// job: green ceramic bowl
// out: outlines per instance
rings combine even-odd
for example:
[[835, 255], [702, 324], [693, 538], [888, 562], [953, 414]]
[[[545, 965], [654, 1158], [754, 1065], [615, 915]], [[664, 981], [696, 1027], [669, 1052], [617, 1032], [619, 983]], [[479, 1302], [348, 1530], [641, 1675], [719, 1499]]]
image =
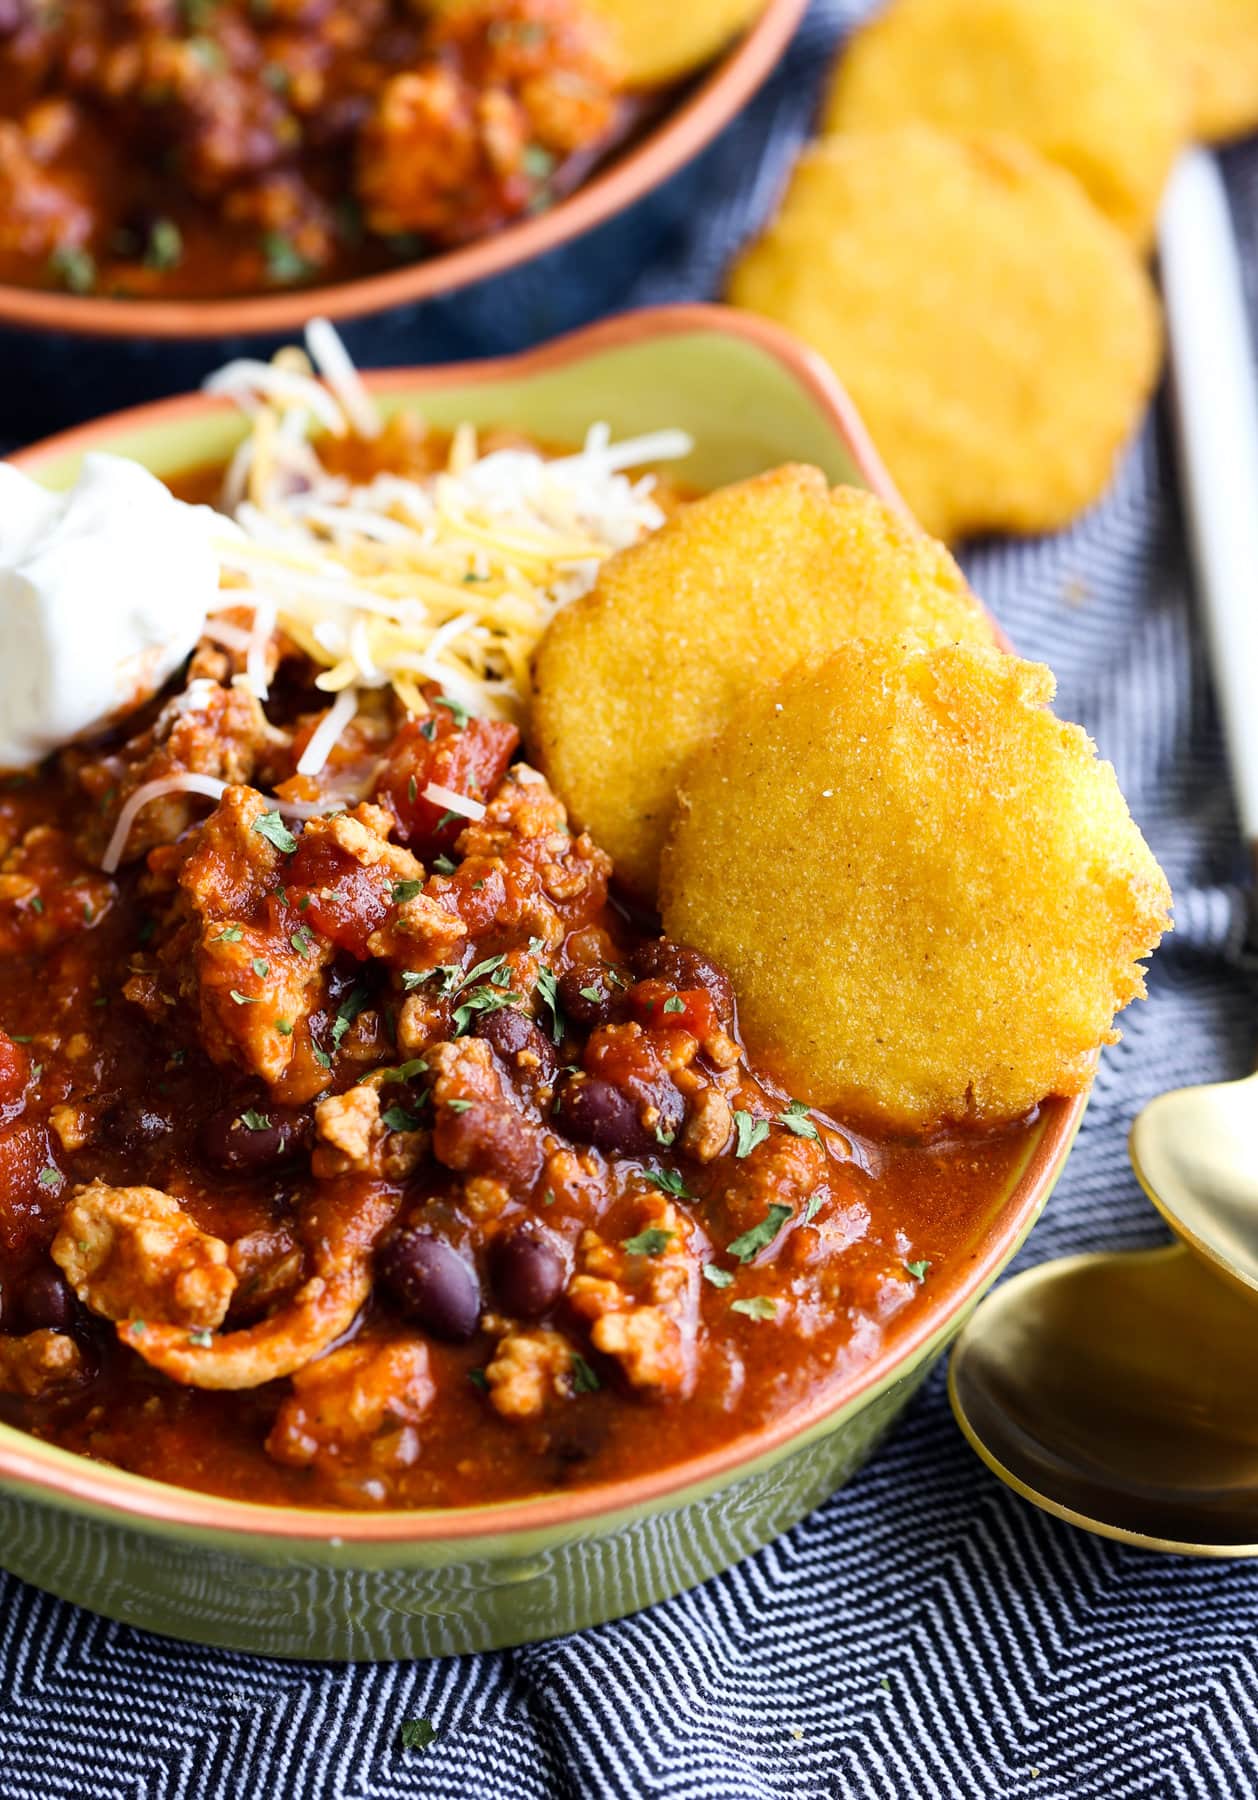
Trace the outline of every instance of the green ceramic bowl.
[[[98, 1612], [183, 1639], [266, 1654], [333, 1659], [401, 1658], [473, 1651], [563, 1634], [637, 1609], [697, 1583], [757, 1549], [818, 1504], [862, 1463], [1037, 1218], [1065, 1159], [1085, 1102], [1046, 1105], [1019, 1172], [974, 1221], [971, 1240], [930, 1285], [928, 1302], [872, 1363], [785, 1419], [665, 1472], [607, 1486], [466, 1510], [358, 1514], [255, 1506], [190, 1492], [99, 1465], [0, 1426], [0, 1559], [14, 1573]], [[619, 436], [672, 424], [691, 432], [697, 447], [681, 475], [704, 487], [740, 478], [789, 459], [817, 463], [833, 481], [854, 482], [896, 499], [849, 402], [823, 364], [776, 328], [722, 308], [689, 307], [631, 314], [512, 361], [374, 375], [371, 384], [386, 408], [416, 407], [443, 426], [463, 420], [518, 426], [552, 442], [579, 441], [591, 420], [605, 419]], [[195, 395], [139, 409], [47, 441], [16, 460], [52, 486], [69, 484], [86, 449], [111, 449], [168, 475], [230, 455], [243, 427], [228, 405]]]

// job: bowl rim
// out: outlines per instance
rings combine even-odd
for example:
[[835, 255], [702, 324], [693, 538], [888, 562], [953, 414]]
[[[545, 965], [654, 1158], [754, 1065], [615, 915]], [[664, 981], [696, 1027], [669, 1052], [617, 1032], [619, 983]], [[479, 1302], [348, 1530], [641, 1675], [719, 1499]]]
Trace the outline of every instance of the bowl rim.
[[716, 136], [767, 79], [803, 17], [809, 0], [766, 0], [762, 11], [736, 42], [697, 76], [690, 92], [622, 156], [618, 156], [546, 212], [527, 217], [470, 244], [401, 267], [317, 287], [221, 299], [126, 300], [0, 284], [0, 326], [130, 339], [201, 339], [292, 331], [316, 313], [342, 321], [442, 296], [528, 263], [613, 217], [676, 174]]
[[[912, 1369], [993, 1281], [1033, 1223], [1068, 1155], [1089, 1096], [1086, 1091], [1072, 1098], [1052, 1097], [1041, 1105], [1039, 1132], [1018, 1178], [964, 1259], [931, 1283], [929, 1300], [913, 1323], [894, 1333], [877, 1357], [767, 1424], [689, 1460], [620, 1481], [459, 1508], [361, 1511], [279, 1505], [231, 1499], [137, 1475], [59, 1448], [0, 1424], [0, 1485], [16, 1484], [34, 1498], [89, 1508], [131, 1526], [207, 1532], [238, 1541], [261, 1538], [311, 1546], [397, 1545], [410, 1547], [565, 1530], [659, 1505], [731, 1478], [780, 1452]], [[809, 397], [876, 496], [907, 512], [848, 396], [824, 360], [785, 331], [765, 320], [721, 306], [697, 304], [643, 309], [596, 324], [519, 355], [435, 367], [363, 372], [371, 390], [405, 396], [540, 375], [597, 353], [665, 337], [712, 332], [750, 345], [778, 363]], [[45, 462], [93, 449], [120, 434], [232, 409], [227, 399], [194, 392], [142, 405], [61, 432], [15, 453], [9, 460], [33, 473]]]

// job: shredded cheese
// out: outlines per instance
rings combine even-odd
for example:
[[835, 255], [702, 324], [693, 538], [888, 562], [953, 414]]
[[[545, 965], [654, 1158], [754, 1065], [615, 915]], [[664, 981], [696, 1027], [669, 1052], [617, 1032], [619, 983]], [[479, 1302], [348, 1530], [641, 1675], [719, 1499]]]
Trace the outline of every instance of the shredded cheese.
[[388, 472], [358, 483], [326, 467], [309, 435], [312, 425], [339, 437], [376, 438], [382, 428], [378, 410], [329, 321], [314, 320], [306, 332], [308, 356], [290, 348], [268, 364], [244, 358], [229, 364], [206, 382], [210, 391], [232, 397], [250, 417], [251, 431], [228, 467], [221, 503], [233, 522], [216, 546], [224, 573], [220, 609], [251, 611], [251, 629], [211, 621], [211, 635], [244, 655], [246, 684], [265, 700], [272, 640], [278, 629], [320, 666], [316, 684], [332, 701], [301, 759], [300, 773], [317, 776], [369, 689], [391, 688], [409, 715], [427, 711], [421, 684], [432, 681], [472, 714], [520, 720], [532, 652], [554, 612], [591, 588], [602, 560], [662, 524], [650, 473], [631, 480], [626, 470], [689, 454], [688, 436], [668, 429], [615, 445], [606, 426], [592, 426], [582, 451], [549, 460], [529, 448], [503, 448], [482, 455], [476, 429], [465, 423], [454, 433], [444, 468], [416, 479]]
[[485, 816], [486, 808], [484, 804], [435, 782], [428, 782], [423, 791], [423, 798], [441, 806], [446, 810], [473, 821], [479, 821]]

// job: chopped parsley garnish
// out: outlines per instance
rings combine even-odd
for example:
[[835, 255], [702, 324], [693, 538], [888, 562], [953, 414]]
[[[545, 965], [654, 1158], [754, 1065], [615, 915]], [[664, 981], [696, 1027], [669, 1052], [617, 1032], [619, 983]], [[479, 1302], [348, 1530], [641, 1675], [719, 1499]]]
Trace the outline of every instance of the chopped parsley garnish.
[[41, 1078], [43, 1071], [43, 1067], [42, 1063], [37, 1062], [32, 1064], [30, 1072], [31, 1080], [37, 1083]]
[[233, 988], [229, 990], [232, 1001], [238, 1005], [260, 1004], [260, 997], [247, 995]]
[[275, 1028], [279, 1035], [286, 1037], [291, 1037], [294, 1029], [292, 1021], [284, 1018], [277, 1018], [275, 1021]]
[[562, 1043], [566, 1030], [566, 1023], [558, 995], [558, 981], [553, 970], [547, 966], [538, 970], [536, 989], [543, 1006], [549, 1011], [551, 1018], [551, 1038], [556, 1045]]
[[467, 1099], [451, 1099], [445, 1103], [449, 1111], [459, 1114], [466, 1112], [472, 1106], [473, 1102]]
[[[437, 721], [430, 717], [422, 721], [419, 728], [422, 736], [430, 743], [435, 741], [437, 733]], [[411, 777], [410, 787], [416, 787], [415, 777]], [[415, 798], [412, 793], [411, 798]]]
[[762, 1294], [732, 1301], [730, 1309], [756, 1320], [762, 1320], [774, 1317], [776, 1313], [776, 1301]]
[[205, 1328], [190, 1331], [187, 1340], [190, 1345], [201, 1348], [210, 1348], [213, 1343], [213, 1332]]
[[459, 986], [469, 986], [487, 977], [491, 977], [505, 966], [506, 960], [505, 953], [493, 957], [487, 958], [476, 964], [460, 979]]
[[680, 1173], [670, 1169], [656, 1170], [644, 1169], [642, 1173], [643, 1179], [674, 1197], [689, 1199], [695, 1198], [687, 1189]]
[[331, 1069], [332, 1059], [327, 1051], [317, 1044], [312, 1044], [312, 1052], [317, 1062], [326, 1070]]
[[601, 1003], [607, 998], [600, 986], [593, 985], [583, 986], [579, 991], [582, 997], [596, 1004]]
[[289, 935], [289, 942], [296, 953], [304, 958], [308, 957], [314, 941], [311, 933], [307, 927], [301, 926]]
[[732, 1241], [728, 1247], [729, 1252], [745, 1264], [751, 1262], [759, 1252], [773, 1242], [792, 1212], [792, 1207], [784, 1203], [771, 1203], [765, 1218]]
[[544, 1192], [542, 1198], [543, 1204], [549, 1207], [554, 1205], [556, 1198], [553, 1189], [547, 1188]]
[[182, 234], [177, 224], [170, 218], [162, 217], [155, 220], [150, 228], [144, 258], [145, 266], [160, 273], [177, 267], [182, 259], [183, 251]]
[[45, 907], [43, 899], [38, 896], [33, 896], [29, 903], [32, 911], [38, 915], [43, 914]]
[[714, 1264], [709, 1263], [703, 1266], [702, 1273], [705, 1279], [713, 1286], [719, 1289], [727, 1288], [732, 1284], [735, 1278], [732, 1272], [727, 1271]]
[[824, 1198], [820, 1193], [815, 1193], [807, 1200], [803, 1218], [803, 1224], [810, 1224], [815, 1218], [824, 1202]]
[[404, 1749], [426, 1749], [439, 1734], [429, 1719], [405, 1721], [401, 1727], [400, 1736], [401, 1744]]
[[284, 854], [291, 854], [297, 849], [297, 839], [284, 823], [279, 810], [273, 810], [261, 814], [252, 824], [252, 831], [263, 837]]
[[678, 995], [672, 995], [663, 1003], [663, 1011], [667, 1014], [678, 1014], [685, 1012], [685, 1004]]
[[453, 1013], [454, 1036], [465, 1035], [478, 1015], [492, 1012], [511, 1005], [518, 1005], [522, 999], [522, 994], [505, 990], [495, 985], [480, 985], [469, 992]]
[[38, 1181], [43, 1186], [49, 1188], [59, 1186], [63, 1178], [60, 1171], [50, 1165], [39, 1170]]
[[443, 875], [451, 875], [456, 872], [457, 864], [447, 855], [440, 853], [434, 859], [432, 865], [435, 871]]
[[819, 1133], [816, 1126], [808, 1116], [809, 1109], [805, 1103], [793, 1099], [785, 1111], [775, 1115], [778, 1122], [799, 1137], [814, 1140], [819, 1140]]
[[474, 1368], [467, 1371], [467, 1379], [482, 1392], [487, 1392], [489, 1385], [485, 1371], [479, 1368]]
[[653, 1134], [657, 1143], [664, 1148], [670, 1148], [676, 1140], [676, 1131], [667, 1129], [658, 1124], [654, 1129]]
[[259, 1131], [269, 1129], [271, 1124], [269, 1116], [254, 1109], [248, 1109], [240, 1115], [241, 1123], [248, 1129], [252, 1131]]
[[253, 958], [251, 965], [254, 973], [260, 979], [265, 979], [269, 974], [269, 964], [264, 958]]
[[598, 1375], [584, 1358], [578, 1353], [572, 1352], [570, 1369], [572, 1385], [574, 1393], [590, 1393], [598, 1391], [601, 1385]]
[[632, 1255], [657, 1256], [663, 1253], [674, 1236], [673, 1231], [657, 1227], [649, 1227], [634, 1236], [622, 1240], [622, 1247]]
[[312, 273], [314, 265], [305, 258], [282, 232], [270, 231], [263, 234], [260, 245], [265, 260], [267, 275], [273, 282], [284, 285], [300, 282]]
[[91, 253], [81, 247], [67, 244], [58, 246], [49, 258], [49, 270], [64, 288], [75, 294], [85, 294], [92, 291], [96, 283], [97, 271], [95, 260]]
[[520, 158], [521, 167], [526, 175], [538, 182], [545, 182], [553, 173], [556, 166], [556, 157], [542, 145], [532, 143], [525, 146]]
[[413, 1058], [396, 1067], [383, 1071], [379, 1078], [382, 1084], [388, 1082], [399, 1083], [408, 1081], [418, 1074], [426, 1073], [430, 1066], [423, 1058]]
[[412, 1132], [419, 1128], [420, 1120], [418, 1116], [399, 1106], [392, 1106], [380, 1114], [382, 1122], [391, 1132]]
[[407, 796], [409, 804], [414, 805], [418, 796], [418, 788], [417, 779], [413, 774], [408, 778], [407, 787]]
[[905, 1263], [904, 1266], [907, 1272], [919, 1283], [923, 1282], [931, 1265], [929, 1260], [923, 1259]]
[[453, 810], [446, 810], [437, 821], [435, 829], [440, 830], [453, 822], [466, 822], [463, 814]]
[[238, 926], [234, 925], [225, 928], [216, 939], [210, 940], [215, 943], [224, 941], [233, 943], [240, 941], [243, 935], [242, 929]]
[[410, 879], [394, 883], [392, 889], [392, 898], [395, 904], [400, 906], [412, 900], [422, 892], [423, 882], [417, 879]]
[[402, 984], [405, 991], [411, 991], [433, 980], [439, 981], [441, 994], [449, 996], [462, 984], [462, 973], [457, 965], [437, 965], [431, 969], [423, 971], [403, 971], [402, 976]]
[[456, 727], [461, 729], [468, 724], [470, 715], [466, 707], [461, 703], [446, 696], [437, 696], [434, 703], [441, 706], [449, 711]]
[[770, 1126], [768, 1121], [741, 1110], [736, 1110], [733, 1115], [736, 1133], [735, 1158], [746, 1158], [755, 1147], [769, 1136]]
[[353, 1022], [367, 1007], [369, 1000], [369, 993], [365, 986], [358, 984], [350, 992], [341, 1003], [332, 1027], [331, 1037], [334, 1049], [338, 1048]]

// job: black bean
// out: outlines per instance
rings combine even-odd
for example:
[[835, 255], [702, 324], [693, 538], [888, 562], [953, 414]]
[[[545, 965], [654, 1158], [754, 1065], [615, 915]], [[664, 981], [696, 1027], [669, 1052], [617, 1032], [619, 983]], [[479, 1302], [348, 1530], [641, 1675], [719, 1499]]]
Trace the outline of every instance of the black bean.
[[528, 1226], [521, 1226], [495, 1241], [491, 1250], [490, 1263], [495, 1291], [502, 1309], [510, 1316], [522, 1319], [534, 1319], [542, 1316], [554, 1306], [564, 1289], [566, 1272], [564, 1258], [557, 1247]]
[[306, 1113], [258, 1102], [254, 1107], [225, 1106], [210, 1115], [202, 1122], [199, 1132], [199, 1144], [202, 1157], [212, 1167], [226, 1173], [253, 1173], [275, 1168], [300, 1155], [310, 1139], [310, 1119]]
[[564, 973], [559, 982], [559, 997], [564, 1015], [574, 1023], [587, 1029], [610, 1022], [618, 1010], [618, 991], [610, 981], [602, 963], [575, 965]]
[[405, 1315], [434, 1336], [449, 1341], [464, 1341], [476, 1333], [481, 1307], [479, 1284], [473, 1270], [448, 1241], [422, 1228], [404, 1227], [388, 1237], [377, 1256], [377, 1273], [389, 1293]]
[[510, 1071], [522, 1072], [538, 1083], [549, 1081], [556, 1071], [558, 1059], [554, 1047], [529, 1017], [515, 1007], [504, 1007], [479, 1016], [474, 1027], [474, 1033], [489, 1043]]
[[576, 1141], [592, 1145], [605, 1153], [637, 1157], [649, 1154], [659, 1147], [658, 1138], [641, 1122], [638, 1103], [630, 1094], [601, 1078], [588, 1076], [566, 1080], [556, 1103], [556, 1121], [569, 1137]]
[[734, 997], [732, 985], [724, 971], [699, 952], [665, 938], [658, 938], [639, 945], [633, 952], [630, 960], [638, 979], [662, 979], [679, 991], [705, 989], [711, 998], [722, 1023], [728, 1028], [734, 1017]]
[[64, 1330], [73, 1322], [76, 1311], [75, 1296], [60, 1271], [50, 1264], [35, 1269], [27, 1275], [20, 1288], [20, 1311], [23, 1328], [28, 1332], [43, 1329]]

